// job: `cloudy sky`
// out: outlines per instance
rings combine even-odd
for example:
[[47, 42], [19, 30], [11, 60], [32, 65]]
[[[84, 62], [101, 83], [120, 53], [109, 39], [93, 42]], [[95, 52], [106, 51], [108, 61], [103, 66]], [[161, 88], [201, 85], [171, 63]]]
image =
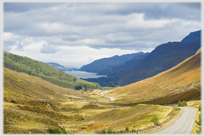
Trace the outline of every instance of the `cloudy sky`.
[[89, 63], [97, 59], [107, 57], [138, 52], [150, 52], [158, 45], [172, 41], [180, 41], [191, 32], [196, 31], [201, 29], [201, 3], [115, 3], [73, 3], [4, 3], [4, 30], [3, 34], [4, 46], [3, 50], [16, 54], [44, 62], [55, 62], [64, 65], [81, 66]]

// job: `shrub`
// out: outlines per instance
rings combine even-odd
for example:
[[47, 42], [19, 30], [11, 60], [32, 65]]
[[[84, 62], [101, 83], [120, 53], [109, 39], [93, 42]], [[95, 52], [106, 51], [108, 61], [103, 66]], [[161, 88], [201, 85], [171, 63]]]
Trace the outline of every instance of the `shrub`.
[[198, 111], [201, 111], [201, 103], [198, 108]]
[[156, 115], [154, 113], [153, 116], [151, 120], [151, 122], [155, 123], [153, 124], [155, 125], [159, 125], [158, 119]]
[[48, 133], [51, 134], [60, 134], [61, 133], [58, 128], [52, 128], [48, 130]]
[[66, 130], [64, 129], [66, 128], [62, 128], [61, 134], [62, 133], [63, 134], [67, 134]]
[[173, 109], [176, 111], [180, 110], [180, 108], [176, 107]]
[[182, 106], [181, 105], [181, 101], [178, 101], [178, 107]]
[[75, 121], [81, 121], [83, 118], [83, 116], [78, 114], [75, 114], [73, 118], [74, 118]]
[[187, 105], [186, 101], [183, 101], [182, 104], [183, 106], [187, 106]]
[[198, 126], [198, 130], [196, 130], [197, 135], [198, 134], [201, 134], [201, 112], [199, 115], [198, 121], [195, 121]]
[[138, 132], [134, 129], [132, 129], [131, 132], [136, 133]]
[[106, 133], [106, 129], [104, 127], [102, 130], [102, 133]]
[[181, 102], [180, 100], [178, 103], [178, 107], [182, 107], [187, 106], [187, 105], [186, 101]]
[[129, 128], [127, 127], [126, 126], [126, 131], [129, 132]]
[[107, 132], [109, 134], [115, 133], [110, 127]]

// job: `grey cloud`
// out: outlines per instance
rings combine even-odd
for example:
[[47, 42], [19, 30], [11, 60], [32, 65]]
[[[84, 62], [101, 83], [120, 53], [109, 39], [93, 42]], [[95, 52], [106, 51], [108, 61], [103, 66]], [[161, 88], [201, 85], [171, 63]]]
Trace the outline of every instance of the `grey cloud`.
[[[145, 29], [138, 27], [130, 27], [126, 24], [133, 19], [131, 14], [144, 14], [145, 21], [163, 19], [179, 19], [180, 21], [200, 22], [200, 3], [34, 3], [4, 3], [4, 32], [9, 32], [26, 37], [32, 37], [45, 40], [50, 46], [43, 45], [41, 52], [44, 53], [53, 53], [58, 51], [55, 45], [71, 46], [84, 45], [82, 41], [85, 39], [95, 39], [100, 41], [104, 41], [104, 43], [98, 44], [87, 44], [85, 45], [94, 48], [112, 48], [131, 49], [136, 48], [140, 49], [149, 48], [153, 48], [160, 43], [167, 42], [175, 39], [177, 40], [186, 35], [185, 32], [193, 31], [194, 28], [198, 29], [199, 25], [195, 26], [191, 26], [191, 28], [186, 28], [191, 25], [186, 26], [179, 26], [182, 25], [179, 21], [170, 24], [164, 25], [166, 27]], [[112, 34], [112, 39], [106, 35]], [[148, 44], [145, 42], [150, 41]]]
[[34, 3], [30, 2], [26, 3], [17, 3], [5, 2], [4, 5], [4, 12], [27, 12], [27, 11], [39, 9], [52, 7], [60, 4], [58, 3]]

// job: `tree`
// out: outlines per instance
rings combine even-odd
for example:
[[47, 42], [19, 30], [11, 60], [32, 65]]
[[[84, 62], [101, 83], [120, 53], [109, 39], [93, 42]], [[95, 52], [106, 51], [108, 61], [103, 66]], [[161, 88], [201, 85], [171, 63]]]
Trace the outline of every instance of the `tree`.
[[182, 106], [187, 106], [187, 105], [186, 101], [183, 101], [182, 104]]
[[187, 105], [186, 101], [181, 102], [180, 100], [178, 103], [178, 107], [182, 107], [187, 106]]
[[181, 105], [181, 101], [178, 101], [178, 107], [182, 106]]

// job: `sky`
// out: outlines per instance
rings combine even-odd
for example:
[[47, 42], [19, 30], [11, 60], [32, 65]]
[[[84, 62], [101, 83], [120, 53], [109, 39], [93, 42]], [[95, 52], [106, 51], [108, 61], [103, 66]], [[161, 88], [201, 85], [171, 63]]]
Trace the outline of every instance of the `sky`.
[[137, 3], [139, 2], [131, 3], [115, 3], [117, 2], [109, 3], [92, 3], [88, 2], [80, 3], [30, 3], [6, 3], [5, 1], [4, 6], [3, 21], [4, 25], [3, 38], [4, 45], [3, 50], [19, 55], [30, 57], [30, 58], [44, 62], [55, 62], [64, 65], [69, 65], [79, 67], [92, 62], [97, 59], [119, 55], [140, 52], [150, 52], [157, 46], [164, 43], [176, 41], [180, 41], [191, 32], [196, 31], [201, 29], [201, 3], [196, 2], [192, 3], [155, 3]]

